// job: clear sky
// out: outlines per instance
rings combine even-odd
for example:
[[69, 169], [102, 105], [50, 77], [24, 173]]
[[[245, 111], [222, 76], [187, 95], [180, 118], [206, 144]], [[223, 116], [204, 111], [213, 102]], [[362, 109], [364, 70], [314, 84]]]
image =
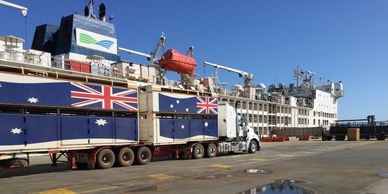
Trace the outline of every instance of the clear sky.
[[[230, 0], [199, 0], [195, 1], [181, 0], [166, 1], [128, 0], [96, 0], [95, 11], [96, 16], [99, 2], [107, 5], [107, 14], [114, 16], [119, 46], [136, 50], [149, 52], [154, 49], [157, 40], [163, 31], [167, 36], [166, 49], [175, 48], [184, 53], [191, 44], [195, 46], [195, 57], [199, 65], [205, 60], [251, 72], [255, 75], [255, 82], [268, 84], [275, 83], [293, 83], [293, 71], [298, 65], [317, 74], [322, 80], [343, 81], [345, 89], [345, 96], [339, 100], [339, 115], [341, 119], [362, 118], [369, 114], [375, 114], [379, 120], [388, 120], [388, 0], [295, 0], [291, 1], [273, 0], [248, 0], [244, 1]], [[25, 20], [16, 9], [0, 6], [1, 35], [15, 35], [26, 38], [26, 47], [30, 48], [35, 26], [46, 23], [59, 24], [60, 18], [76, 12], [81, 14], [88, 0], [13, 0], [13, 2], [29, 7], [29, 15]], [[233, 74], [222, 72], [220, 76], [223, 82], [232, 83], [242, 81]], [[125, 55], [125, 59], [140, 62], [145, 62], [141, 58]], [[203, 77], [203, 70], [200, 66], [196, 73]], [[211, 70], [207, 69], [205, 74], [210, 74]]]

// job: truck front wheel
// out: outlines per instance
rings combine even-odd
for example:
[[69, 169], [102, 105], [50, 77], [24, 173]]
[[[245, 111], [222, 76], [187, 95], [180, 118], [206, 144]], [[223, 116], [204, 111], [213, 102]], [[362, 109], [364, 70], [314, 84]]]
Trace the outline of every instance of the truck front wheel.
[[106, 169], [110, 168], [114, 165], [115, 161], [115, 156], [114, 152], [110, 149], [102, 149], [97, 155], [97, 159], [96, 161], [97, 167], [104, 169]]
[[249, 153], [255, 153], [257, 150], [258, 146], [256, 142], [257, 141], [251, 140], [249, 145], [248, 152]]

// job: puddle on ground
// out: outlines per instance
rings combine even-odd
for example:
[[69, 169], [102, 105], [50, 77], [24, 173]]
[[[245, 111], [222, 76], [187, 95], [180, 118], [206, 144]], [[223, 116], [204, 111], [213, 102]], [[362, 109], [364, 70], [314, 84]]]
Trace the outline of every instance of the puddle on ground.
[[157, 186], [155, 185], [140, 185], [136, 186], [133, 186], [132, 189], [131, 189], [126, 192], [140, 192], [153, 191], [157, 190]]
[[244, 171], [250, 174], [267, 174], [271, 173], [271, 171], [262, 169], [248, 169]]
[[385, 178], [388, 178], [388, 173], [379, 173], [378, 175]]
[[314, 194], [314, 192], [312, 191], [296, 185], [296, 184], [300, 183], [304, 183], [302, 181], [288, 180], [280, 179], [282, 180], [277, 180], [273, 183], [272, 183], [254, 188], [249, 189], [238, 194], [255, 194], [253, 193], [260, 194]]

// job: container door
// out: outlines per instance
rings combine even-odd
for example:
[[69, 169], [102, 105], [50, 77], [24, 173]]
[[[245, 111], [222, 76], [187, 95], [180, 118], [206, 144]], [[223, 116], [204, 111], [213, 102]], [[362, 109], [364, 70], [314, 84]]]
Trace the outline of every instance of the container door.
[[60, 126], [62, 145], [74, 145], [87, 144], [89, 143], [88, 122], [88, 117], [86, 116], [61, 116], [61, 128]]
[[117, 143], [132, 142], [137, 142], [138, 140], [138, 135], [137, 118], [114, 118], [115, 122], [115, 138]]
[[25, 115], [25, 123], [27, 143], [27, 149], [50, 149], [57, 148], [59, 139], [58, 136], [58, 125], [57, 116], [47, 115]]
[[158, 143], [164, 143], [173, 142], [174, 140], [174, 119], [159, 119], [159, 123], [160, 133], [158, 141]]
[[209, 120], [204, 120], [204, 127], [205, 125], [204, 132], [205, 138], [208, 138], [213, 139], [218, 137], [218, 124], [217, 119], [207, 119]]
[[174, 119], [174, 140], [185, 140], [185, 139], [190, 137], [191, 133], [190, 126], [190, 120], [188, 119]]
[[204, 139], [204, 129], [205, 123], [203, 119], [193, 119], [191, 120], [190, 121], [190, 126], [191, 132], [190, 139], [193, 140], [200, 140]]
[[23, 115], [15, 114], [16, 115], [10, 114], [0, 114], [0, 124], [1, 122], [0, 131], [0, 151], [14, 150], [19, 149], [23, 149], [26, 147], [24, 146], [25, 140], [24, 121], [24, 117]]
[[112, 117], [89, 117], [90, 143], [93, 144], [112, 143], [114, 143], [114, 134], [113, 121]]

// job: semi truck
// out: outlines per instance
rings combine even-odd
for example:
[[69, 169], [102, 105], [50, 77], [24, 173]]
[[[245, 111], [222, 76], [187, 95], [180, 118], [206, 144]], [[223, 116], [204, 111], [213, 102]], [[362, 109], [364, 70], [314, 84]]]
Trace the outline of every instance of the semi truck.
[[[217, 97], [184, 94], [180, 90], [175, 91], [154, 85], [138, 86], [139, 83], [127, 81], [125, 87], [119, 87], [120, 83], [110, 80], [98, 79], [84, 73], [70, 74], [67, 70], [51, 69], [46, 69], [47, 77], [34, 76], [31, 72], [36, 72], [43, 69], [25, 64], [13, 64], [3, 65], [4, 61], [0, 61], [0, 120], [2, 124], [0, 128], [0, 154], [14, 156], [24, 153], [49, 153], [54, 165], [60, 156], [67, 156], [72, 168], [83, 166], [90, 168], [110, 168], [115, 164], [119, 166], [128, 166], [135, 162], [139, 164], [147, 164], [152, 158], [167, 155], [171, 155], [176, 158], [191, 158], [214, 157], [219, 153], [225, 153], [239, 151], [253, 153], [260, 149], [260, 139], [244, 121], [245, 115], [237, 115], [235, 105], [224, 103], [217, 103]], [[65, 76], [69, 79], [52, 79], [50, 75]], [[79, 81], [81, 74], [87, 78], [88, 82]], [[8, 159], [1, 164], [15, 164]], [[96, 82], [110, 82], [110, 84], [96, 84]], [[69, 80], [71, 76], [75, 80]]]
[[[168, 50], [158, 61], [158, 51], [164, 46], [165, 38], [163, 34], [154, 52], [150, 55], [119, 47], [113, 22], [105, 22], [106, 6], [101, 3], [98, 18], [93, 15], [93, 1], [90, 1], [83, 15], [73, 14], [62, 18], [60, 25], [44, 24], [36, 27], [31, 49], [24, 50], [24, 39], [13, 36], [0, 36], [0, 153], [1, 159], [0, 166], [7, 167], [27, 166], [29, 161], [29, 153], [48, 153], [54, 166], [60, 157], [67, 157], [71, 168], [84, 167], [91, 169], [96, 168], [110, 168], [115, 165], [120, 166], [130, 166], [135, 162], [139, 164], [148, 164], [154, 157], [169, 156], [176, 158], [191, 158], [214, 157], [219, 153], [226, 153], [239, 151], [253, 153], [261, 149], [260, 139], [253, 129], [247, 125], [245, 113], [236, 111], [239, 104], [218, 103], [218, 92], [203, 88], [194, 88], [192, 84], [196, 63], [194, 59], [175, 50]], [[150, 60], [152, 64], [144, 65], [121, 60], [118, 50], [140, 54]], [[187, 82], [171, 83], [165, 76], [166, 70], [178, 72]], [[28, 154], [24, 160], [17, 157], [21, 154]]]

